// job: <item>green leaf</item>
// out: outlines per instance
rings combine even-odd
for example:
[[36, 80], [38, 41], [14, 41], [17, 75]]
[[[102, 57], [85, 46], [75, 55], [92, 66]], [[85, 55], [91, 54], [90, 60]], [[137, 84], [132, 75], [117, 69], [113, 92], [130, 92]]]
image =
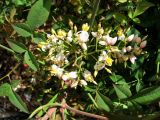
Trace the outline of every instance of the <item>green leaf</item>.
[[143, 2], [139, 2], [134, 13], [133, 17], [135, 17], [142, 14], [143, 13], [149, 8], [153, 6], [154, 6], [154, 4], [150, 2], [144, 1]]
[[[50, 104], [48, 103], [53, 103], [57, 100], [58, 94], [57, 92], [57, 94], [53, 96], [53, 98], [47, 103]], [[40, 117], [44, 114], [45, 110], [46, 112], [48, 108], [44, 108], [44, 109], [40, 111], [37, 115]]]
[[113, 17], [120, 23], [124, 23], [122, 24], [126, 23], [127, 19], [125, 15], [119, 13], [115, 13], [114, 15], [113, 13]]
[[5, 83], [1, 85], [0, 88], [0, 96], [8, 96], [8, 92], [10, 91], [7, 91], [11, 88], [10, 87], [8, 83]]
[[132, 20], [136, 23], [140, 23], [140, 19], [138, 18], [133, 18]]
[[136, 91], [139, 92], [143, 87], [143, 82], [140, 80], [139, 79], [136, 85]]
[[4, 84], [0, 86], [0, 96], [5, 96], [9, 97], [10, 102], [22, 111], [26, 113], [29, 113], [26, 105], [22, 100], [12, 89], [11, 85], [7, 83], [4, 83]]
[[24, 44], [20, 43], [21, 42], [14, 41], [10, 39], [10, 40], [7, 41], [9, 45], [14, 51], [18, 53], [22, 53], [26, 51], [27, 49]]
[[20, 83], [20, 80], [12, 80], [11, 83], [10, 83], [12, 88], [16, 88]]
[[159, 48], [157, 58], [156, 59], [156, 63], [160, 62], [160, 50]]
[[118, 0], [118, 2], [123, 3], [127, 2], [127, 0]]
[[127, 83], [126, 84], [120, 85], [113, 85], [117, 95], [119, 99], [124, 99], [130, 97], [132, 94], [129, 87]]
[[131, 11], [128, 11], [128, 15], [130, 19], [131, 18], [132, 20], [133, 16], [133, 13], [134, 15], [133, 11], [129, 10]]
[[11, 88], [9, 95], [8, 95], [10, 102], [22, 111], [26, 113], [30, 113], [29, 112], [26, 105], [22, 100], [19, 95], [13, 92]]
[[104, 110], [108, 112], [112, 109], [109, 109], [112, 107], [112, 103], [110, 99], [107, 97], [98, 92], [96, 92], [96, 99], [95, 100], [99, 108]]
[[32, 29], [33, 30], [38, 27], [44, 24], [47, 20], [50, 12], [50, 8], [52, 3], [52, 0], [38, 0], [32, 7], [30, 11], [29, 12], [28, 16], [27, 17], [27, 24], [29, 24]]
[[110, 79], [116, 84], [125, 84], [126, 83], [124, 78], [122, 76], [118, 75], [115, 75], [114, 72], [111, 76], [110, 74]]
[[34, 56], [31, 52], [27, 51], [26, 51], [24, 55], [25, 64], [26, 62], [32, 70], [33, 69], [35, 71], [39, 70], [38, 69], [38, 64], [35, 57]]
[[152, 87], [145, 89], [140, 92], [136, 95], [129, 99], [130, 101], [134, 101], [140, 104], [145, 104], [143, 105], [147, 104], [160, 100], [160, 94], [159, 90], [160, 92], [160, 87]]
[[24, 23], [15, 23], [17, 24], [12, 24], [12, 26], [16, 32], [20, 35], [24, 37], [28, 37], [32, 35], [32, 32], [28, 24]]
[[14, 4], [17, 6], [26, 4], [26, 0], [14, 0]]
[[8, 51], [8, 52], [15, 53], [13, 50], [5, 46], [0, 44], [0, 47]]
[[35, 33], [32, 39], [34, 43], [39, 44], [41, 42], [45, 42], [46, 40], [45, 36], [44, 35], [39, 33]]

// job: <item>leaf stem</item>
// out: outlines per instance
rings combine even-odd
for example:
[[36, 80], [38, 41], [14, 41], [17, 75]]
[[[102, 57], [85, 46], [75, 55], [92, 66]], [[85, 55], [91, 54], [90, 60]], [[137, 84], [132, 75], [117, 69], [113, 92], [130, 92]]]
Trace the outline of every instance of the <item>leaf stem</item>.
[[66, 104], [65, 105], [66, 109], [67, 109], [78, 114], [84, 115], [90, 117], [102, 120], [110, 120], [106, 117], [104, 117], [102, 116], [89, 113], [78, 110], [71, 107]]
[[12, 53], [15, 53], [13, 50], [7, 47], [0, 44], [0, 47]]
[[19, 65], [19, 64], [20, 63], [16, 64], [16, 66], [9, 72], [4, 76], [0, 78], [0, 81], [9, 76]]
[[91, 32], [95, 19], [96, 16], [99, 8], [100, 0], [94, 0], [93, 11], [92, 12], [92, 16], [90, 21], [90, 25], [89, 34]]

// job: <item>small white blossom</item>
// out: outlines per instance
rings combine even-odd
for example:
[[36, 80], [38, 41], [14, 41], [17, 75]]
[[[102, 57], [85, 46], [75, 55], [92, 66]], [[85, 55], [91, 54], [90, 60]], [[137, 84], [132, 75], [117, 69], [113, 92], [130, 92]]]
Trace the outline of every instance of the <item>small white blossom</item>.
[[76, 79], [78, 77], [77, 72], [73, 71], [72, 72], [66, 73], [62, 75], [62, 79], [65, 81], [71, 79]]
[[80, 43], [80, 47], [81, 46], [83, 50], [87, 50], [87, 46], [86, 43]]
[[73, 71], [69, 73], [69, 76], [72, 78], [76, 79], [77, 77], [77, 72]]
[[64, 70], [63, 69], [58, 67], [57, 65], [53, 64], [51, 67], [51, 74], [56, 75], [54, 76], [61, 77], [62, 75]]
[[73, 81], [71, 85], [71, 88], [76, 88], [78, 84], [78, 81]]
[[117, 40], [122, 40], [122, 42], [125, 38], [125, 35], [123, 34], [117, 38], [119, 39]]
[[98, 84], [94, 81], [94, 79], [90, 71], [86, 70], [85, 70], [83, 74], [83, 78], [84, 77], [86, 81], [93, 82], [94, 84]]
[[106, 45], [114, 45], [117, 41], [117, 37], [115, 37], [113, 38], [108, 35], [106, 35], [102, 37], [103, 39], [106, 43]]
[[128, 51], [126, 52], [130, 52], [132, 49], [132, 47], [131, 46], [127, 46], [126, 50]]
[[97, 37], [97, 32], [91, 32], [91, 33], [93, 37]]
[[134, 36], [134, 34], [133, 34], [131, 35], [126, 39], [129, 41], [129, 42], [133, 40]]
[[88, 85], [86, 84], [88, 83], [84, 80], [80, 80], [80, 84], [84, 86]]
[[131, 63], [134, 64], [136, 59], [138, 59], [134, 56], [131, 56], [130, 59]]
[[69, 79], [69, 75], [70, 74], [66, 73], [62, 75], [62, 80], [67, 81]]
[[89, 36], [88, 32], [84, 31], [80, 31], [78, 32], [77, 33], [79, 42], [81, 43], [89, 41], [88, 40]]

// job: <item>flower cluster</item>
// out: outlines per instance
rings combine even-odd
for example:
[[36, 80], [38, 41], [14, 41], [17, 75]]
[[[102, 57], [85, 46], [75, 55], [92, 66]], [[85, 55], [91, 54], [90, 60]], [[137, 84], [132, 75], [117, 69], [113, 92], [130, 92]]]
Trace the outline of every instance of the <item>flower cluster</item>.
[[136, 35], [133, 34], [127, 37], [123, 34], [121, 34], [117, 37], [112, 37], [108, 34], [105, 34], [103, 29], [100, 24], [100, 26], [97, 32], [92, 32], [92, 36], [95, 37], [98, 42], [98, 44], [104, 48], [99, 57], [94, 67], [95, 71], [95, 76], [97, 75], [98, 71], [103, 69], [104, 68], [108, 71], [106, 72], [112, 73], [111, 68], [113, 61], [114, 63], [121, 62], [119, 63], [126, 62], [127, 62], [129, 59], [131, 63], [134, 64], [136, 60], [139, 55], [144, 53], [142, 49], [146, 46], [147, 42], [145, 39], [147, 38], [145, 37], [142, 39]]
[[[71, 29], [67, 32], [61, 29], [57, 30], [59, 31], [52, 30], [52, 34], [47, 34], [47, 38], [48, 38], [45, 42], [41, 42], [38, 44], [39, 50], [40, 50], [46, 55], [42, 57], [48, 66], [49, 64], [48, 70], [50, 71], [50, 75], [53, 76], [57, 77], [61, 82], [71, 87], [77, 87], [77, 85], [84, 86], [89, 82], [94, 83], [92, 84], [97, 84], [95, 78], [99, 71], [103, 69], [107, 70], [108, 73], [112, 73], [112, 64], [116, 64], [118, 62], [122, 63], [123, 62], [127, 62], [129, 59], [133, 65], [134, 64], [138, 56], [143, 53], [143, 49], [146, 45], [147, 43], [145, 39], [146, 38], [142, 39], [136, 35], [131, 34], [128, 38], [124, 34], [117, 36], [119, 37], [111, 37], [109, 34], [105, 33], [103, 28], [99, 25], [97, 32], [91, 32], [92, 35], [89, 35], [89, 31], [90, 27], [87, 23], [82, 25], [81, 31], [77, 31], [77, 27], [72, 25], [74, 24], [70, 21], [69, 25]], [[89, 70], [86, 66], [86, 57], [87, 57], [91, 54], [94, 56], [94, 52], [97, 56], [98, 53], [98, 58], [93, 57], [95, 58], [95, 65]], [[95, 47], [95, 49], [90, 50], [91, 47]], [[91, 41], [94, 41], [95, 39], [96, 43]], [[94, 74], [91, 73], [94, 71]], [[91, 62], [93, 61], [89, 61], [87, 62]]]

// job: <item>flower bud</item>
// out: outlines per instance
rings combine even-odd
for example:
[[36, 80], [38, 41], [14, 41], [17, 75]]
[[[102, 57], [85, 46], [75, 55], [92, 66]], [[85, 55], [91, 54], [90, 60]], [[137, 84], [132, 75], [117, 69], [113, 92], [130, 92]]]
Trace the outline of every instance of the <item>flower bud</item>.
[[140, 48], [144, 49], [142, 48], [146, 47], [147, 41], [142, 41], [140, 45]]
[[69, 25], [72, 29], [73, 27], [73, 23], [69, 18]]
[[140, 42], [141, 44], [141, 38], [140, 37], [136, 37], [135, 40], [135, 42], [139, 44]]
[[89, 27], [88, 23], [82, 25], [82, 30], [84, 31], [88, 31], [90, 27]]
[[131, 48], [133, 47], [129, 46], [126, 48], [127, 52], [129, 52], [133, 49]]
[[103, 28], [99, 28], [101, 29], [98, 29], [98, 33], [102, 35], [104, 33], [104, 29]]
[[131, 56], [130, 59], [131, 63], [134, 64], [136, 59], [138, 59], [134, 56]]
[[126, 47], [123, 47], [122, 50], [123, 53], [126, 53], [127, 52]]
[[133, 34], [131, 35], [126, 39], [129, 41], [129, 42], [133, 40], [134, 36], [134, 34]]

